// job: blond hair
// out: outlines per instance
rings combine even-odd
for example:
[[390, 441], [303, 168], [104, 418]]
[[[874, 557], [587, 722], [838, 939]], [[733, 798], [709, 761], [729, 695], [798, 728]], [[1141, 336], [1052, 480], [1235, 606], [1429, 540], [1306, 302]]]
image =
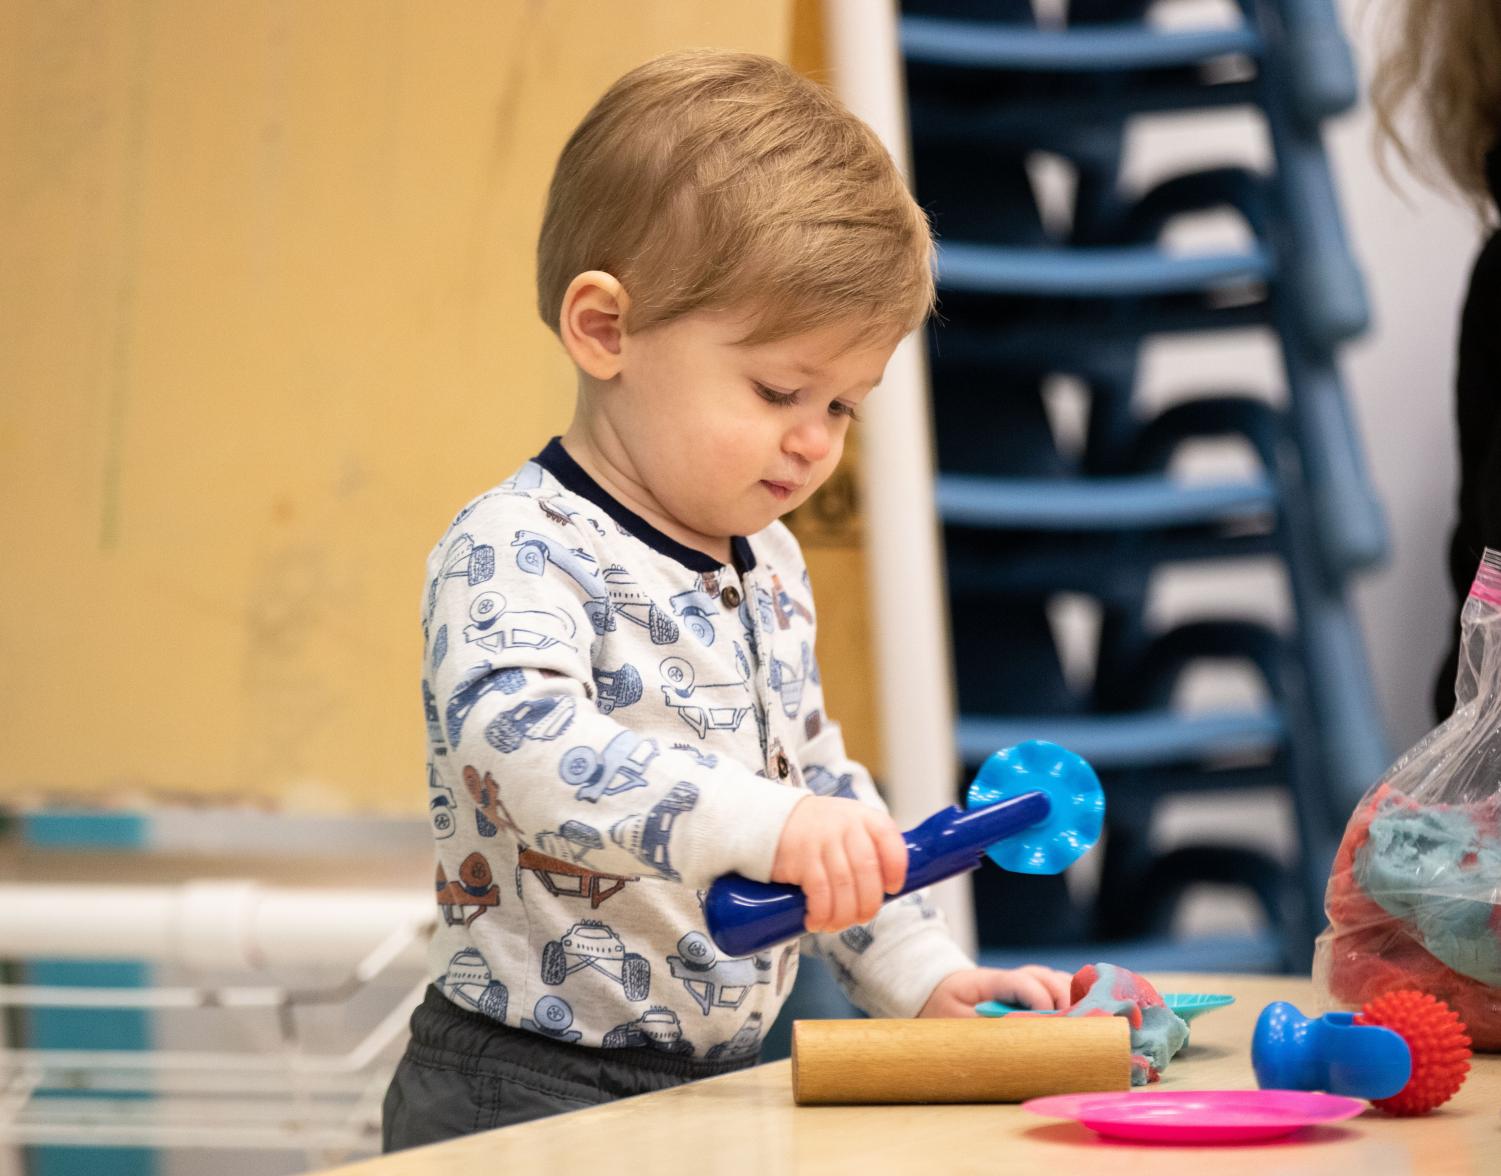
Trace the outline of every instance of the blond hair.
[[744, 310], [755, 316], [743, 343], [763, 343], [834, 324], [859, 323], [867, 333], [905, 334], [927, 318], [934, 301], [931, 230], [890, 156], [872, 131], [824, 89], [771, 58], [756, 55], [701, 50], [672, 53], [652, 60], [621, 77], [585, 116], [562, 151], [552, 180], [538, 246], [538, 306], [543, 321], [557, 333], [563, 295], [577, 273], [598, 269], [618, 277], [630, 297], [624, 329], [640, 332], [698, 310]]
[[[1501, 4], [1493, 0], [1408, 0], [1390, 22], [1370, 90], [1378, 125], [1378, 148], [1392, 145], [1415, 174], [1431, 183], [1446, 178], [1474, 208], [1483, 221], [1494, 217], [1485, 171], [1485, 157], [1501, 133]], [[1397, 127], [1402, 108], [1412, 99], [1417, 99], [1416, 151]], [[1433, 175], [1433, 163], [1437, 163], [1440, 176]]]

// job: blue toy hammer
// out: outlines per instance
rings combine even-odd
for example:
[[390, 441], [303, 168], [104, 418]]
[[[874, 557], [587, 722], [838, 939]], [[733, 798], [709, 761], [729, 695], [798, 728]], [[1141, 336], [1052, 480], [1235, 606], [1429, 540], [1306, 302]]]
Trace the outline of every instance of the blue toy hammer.
[[[985, 855], [1009, 871], [1034, 874], [1058, 874], [1089, 850], [1101, 834], [1105, 801], [1096, 774], [1084, 759], [1052, 743], [1028, 741], [995, 753], [985, 762], [968, 790], [965, 811], [956, 806], [938, 812], [904, 834], [909, 856], [904, 888], [894, 898], [977, 867]], [[708, 930], [717, 947], [731, 956], [747, 956], [804, 933], [806, 898], [797, 885], [753, 881], [735, 873], [716, 879], [707, 892], [704, 905]]]

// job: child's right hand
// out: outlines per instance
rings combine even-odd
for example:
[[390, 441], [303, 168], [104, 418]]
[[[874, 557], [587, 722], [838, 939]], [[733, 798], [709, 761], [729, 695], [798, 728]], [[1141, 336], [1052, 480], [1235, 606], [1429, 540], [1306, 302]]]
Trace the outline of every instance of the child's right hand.
[[783, 828], [772, 869], [771, 881], [795, 884], [804, 891], [807, 908], [805, 927], [808, 932], [837, 931], [873, 918], [887, 895], [900, 893], [907, 869], [907, 849], [903, 836], [890, 816], [857, 800], [834, 797], [808, 796], [796, 803]]

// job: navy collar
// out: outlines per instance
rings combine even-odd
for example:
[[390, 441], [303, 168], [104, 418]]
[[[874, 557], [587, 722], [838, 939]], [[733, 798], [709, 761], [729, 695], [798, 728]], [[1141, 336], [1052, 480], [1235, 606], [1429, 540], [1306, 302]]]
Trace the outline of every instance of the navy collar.
[[[559, 437], [554, 437], [533, 460], [554, 476], [566, 489], [585, 498], [599, 506], [622, 528], [654, 550], [675, 560], [693, 572], [718, 572], [724, 565], [712, 556], [675, 540], [617, 501], [585, 471], [563, 447]], [[731, 557], [736, 570], [742, 575], [756, 568], [756, 557], [746, 537], [734, 536], [731, 540]]]

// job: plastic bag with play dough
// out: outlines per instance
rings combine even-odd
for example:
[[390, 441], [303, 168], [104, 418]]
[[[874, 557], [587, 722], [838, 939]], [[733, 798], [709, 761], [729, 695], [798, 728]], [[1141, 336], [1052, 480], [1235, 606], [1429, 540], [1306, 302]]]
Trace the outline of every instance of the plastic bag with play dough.
[[1414, 987], [1446, 1001], [1465, 1023], [1476, 1049], [1501, 1050], [1501, 554], [1487, 549], [1462, 613], [1455, 713], [1398, 759], [1360, 802], [1348, 824], [1331, 872], [1325, 904], [1330, 925], [1317, 940], [1313, 979], [1331, 1006], [1356, 1007], [1389, 991]]

